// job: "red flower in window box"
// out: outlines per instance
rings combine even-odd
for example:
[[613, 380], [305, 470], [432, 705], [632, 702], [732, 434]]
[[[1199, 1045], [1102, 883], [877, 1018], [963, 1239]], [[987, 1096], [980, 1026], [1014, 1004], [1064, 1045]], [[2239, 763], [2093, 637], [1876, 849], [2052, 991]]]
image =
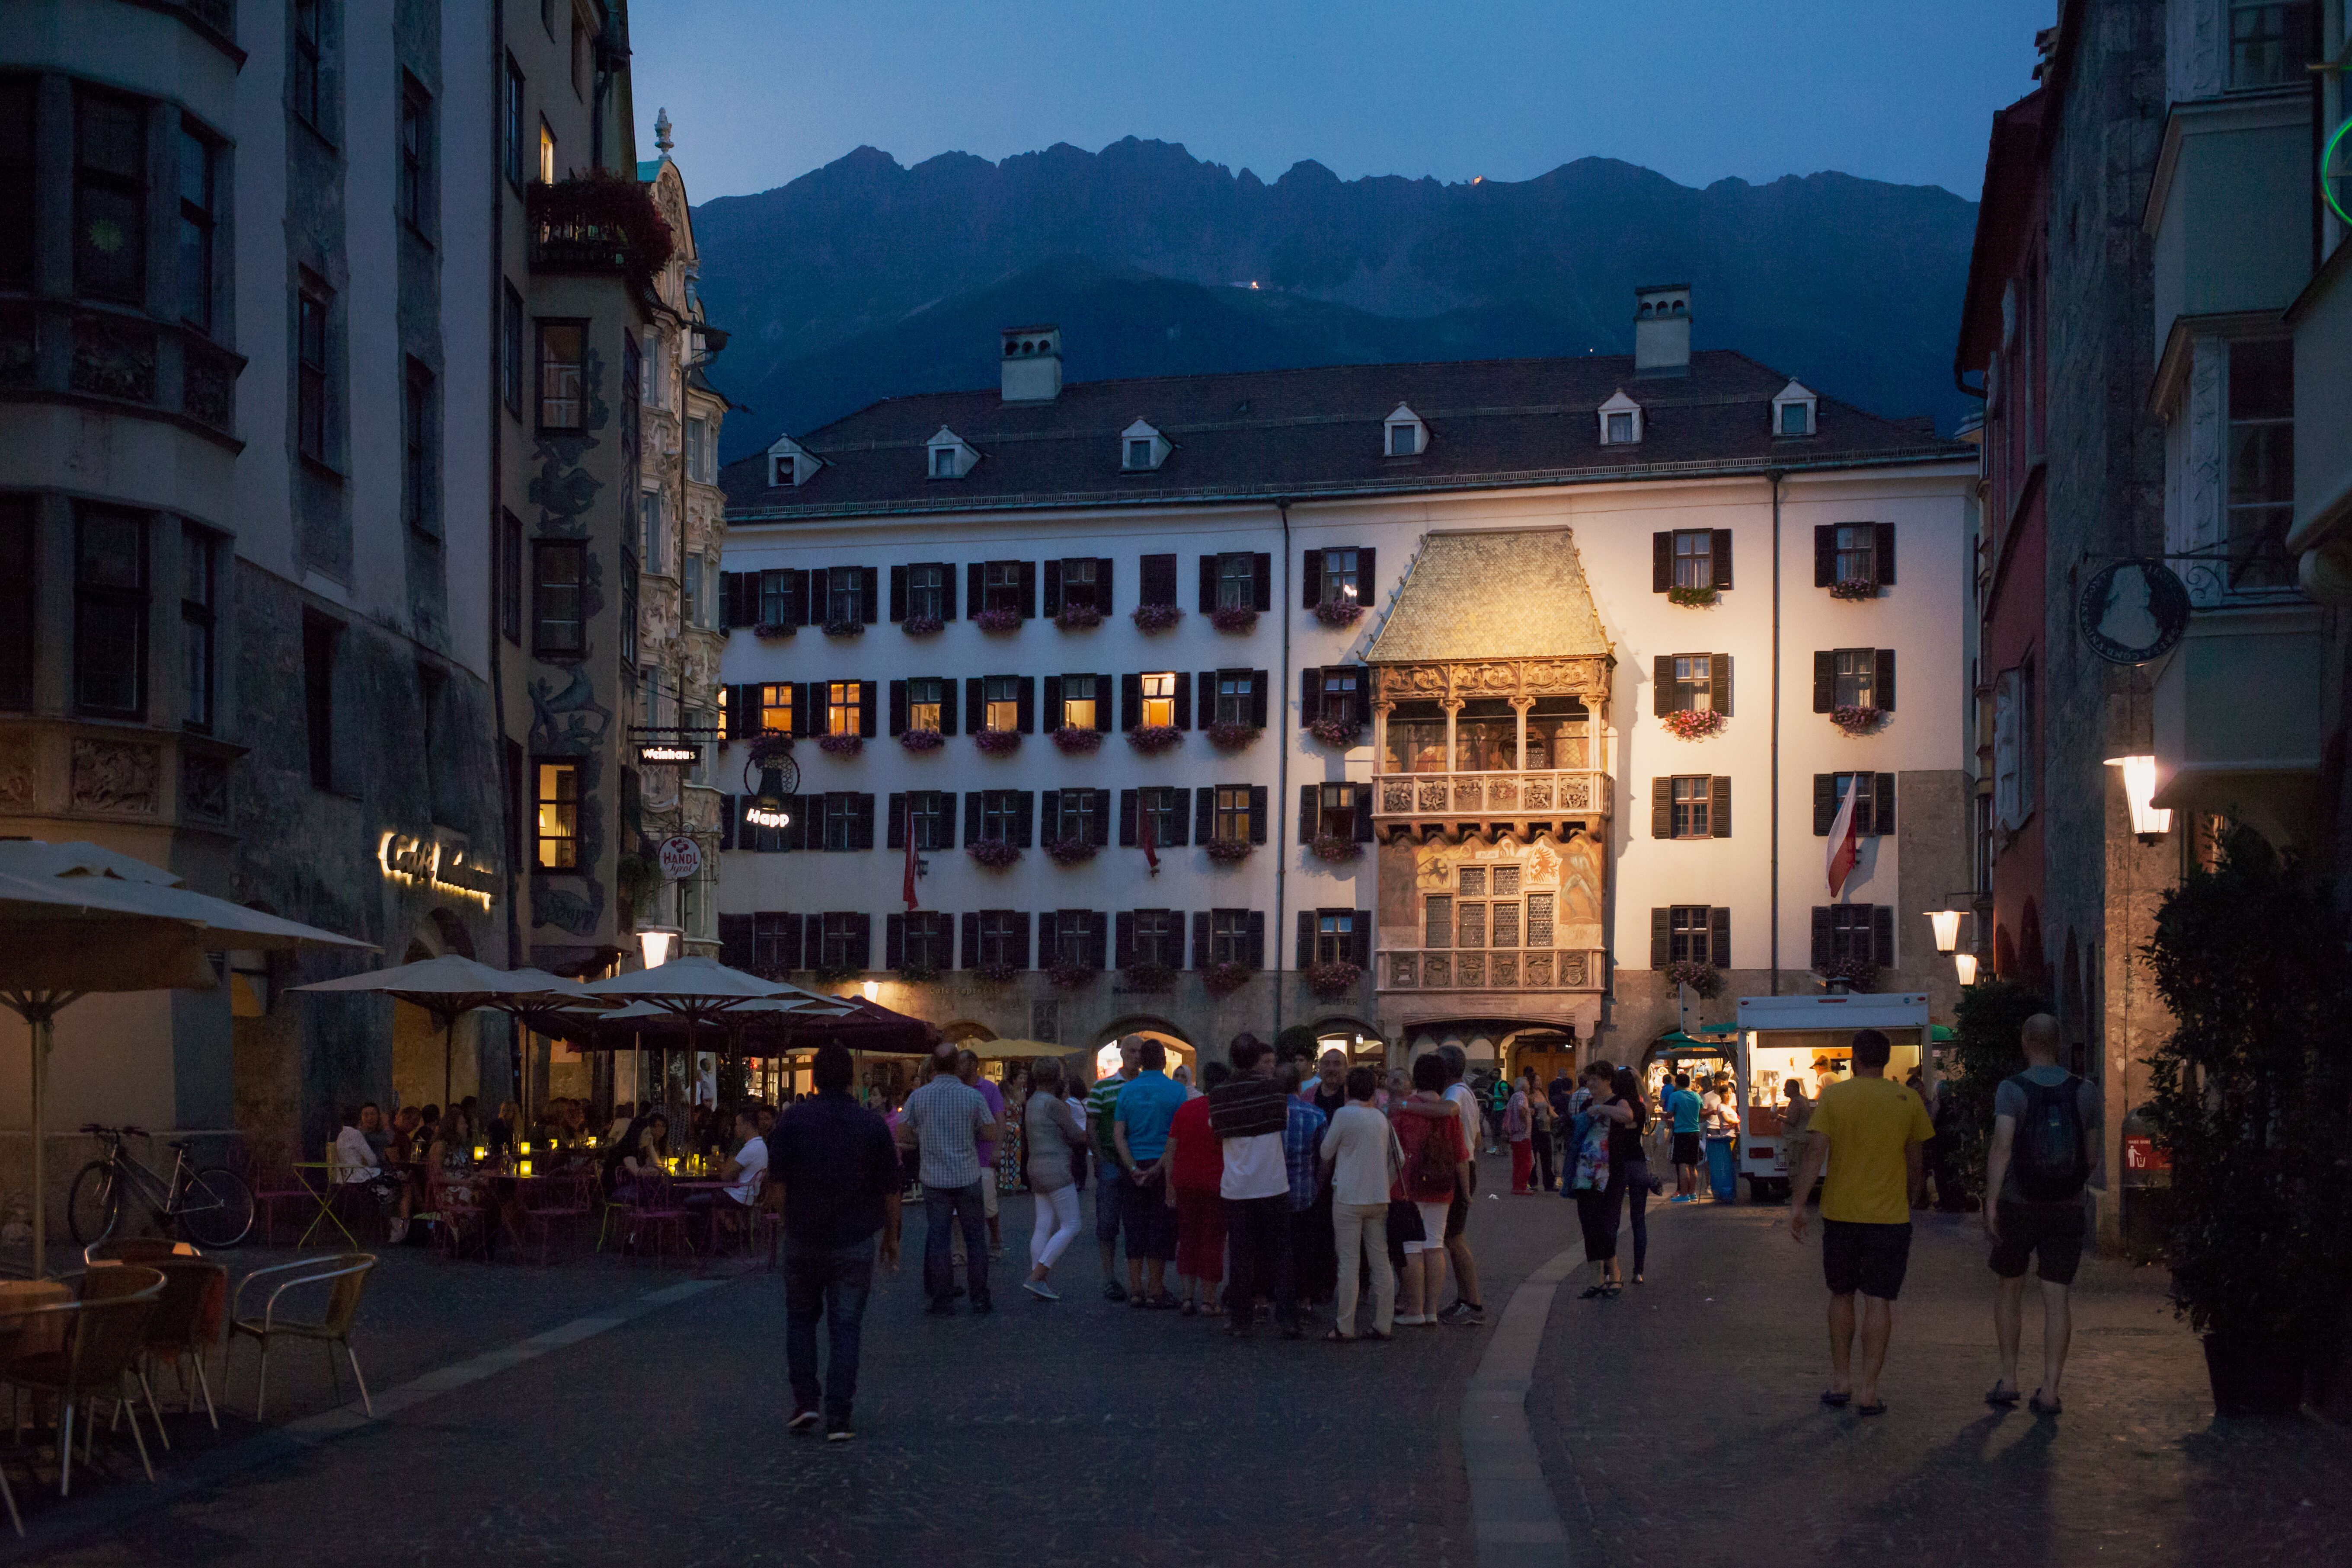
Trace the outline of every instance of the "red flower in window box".
[[1221, 998], [1231, 994], [1248, 982], [1256, 972], [1247, 965], [1233, 961], [1213, 963], [1203, 974], [1204, 986], [1212, 996]]
[[984, 609], [972, 618], [982, 632], [992, 634], [1003, 634], [1017, 631], [1023, 623], [1023, 617], [1016, 609]]
[[1217, 608], [1211, 615], [1212, 625], [1217, 631], [1230, 633], [1247, 633], [1255, 628], [1259, 612], [1248, 607], [1233, 606]]
[[1336, 1000], [1354, 991], [1361, 983], [1363, 972], [1360, 966], [1347, 960], [1311, 963], [1302, 973], [1310, 992], [1326, 1002]]
[[1867, 579], [1842, 579], [1831, 585], [1829, 592], [1833, 600], [1856, 601], [1874, 599], [1879, 595], [1878, 584]]
[[1245, 839], [1219, 839], [1211, 841], [1206, 847], [1208, 857], [1213, 862], [1223, 864], [1234, 864], [1247, 858], [1255, 847]]
[[1016, 846], [1002, 840], [984, 839], [967, 845], [967, 853], [975, 863], [986, 868], [1003, 869], [1012, 866], [1020, 858], [1021, 851]]
[[1314, 613], [1319, 622], [1328, 627], [1341, 628], [1353, 625], [1362, 616], [1364, 605], [1358, 600], [1349, 596], [1322, 601], [1317, 605]]
[[1055, 963], [1047, 969], [1047, 976], [1052, 984], [1060, 989], [1077, 989], [1089, 984], [1097, 972], [1087, 966], [1071, 963]]
[[1361, 737], [1361, 724], [1350, 720], [1326, 718], [1318, 718], [1309, 722], [1307, 729], [1316, 739], [1336, 749], [1348, 750], [1358, 744]]
[[943, 629], [943, 623], [936, 616], [916, 615], [907, 616], [901, 624], [903, 632], [909, 637], [926, 637], [937, 634]]
[[1687, 984], [1696, 994], [1704, 999], [1712, 999], [1720, 994], [1723, 982], [1722, 972], [1711, 963], [1687, 960], [1671, 962], [1664, 973], [1670, 985], [1678, 986]]
[[1099, 847], [1082, 837], [1071, 837], [1055, 840], [1045, 846], [1046, 854], [1057, 863], [1064, 865], [1078, 865], [1090, 861], [1096, 855]]
[[751, 738], [748, 748], [750, 760], [753, 765], [762, 765], [781, 761], [791, 756], [793, 749], [793, 738], [788, 734], [768, 730]]
[[1710, 710], [1681, 710], [1664, 716], [1664, 727], [1678, 738], [1694, 741], [1706, 739], [1721, 732], [1727, 722], [1725, 714]]
[[1099, 749], [1102, 738], [1102, 733], [1089, 727], [1065, 725], [1054, 731], [1052, 738], [1056, 748], [1066, 754], [1079, 755], [1091, 754]]
[[1155, 963], [1135, 963], [1119, 972], [1126, 989], [1149, 993], [1166, 993], [1173, 988], [1177, 972], [1170, 966]]
[[1342, 863], [1353, 861], [1360, 858], [1363, 847], [1350, 836], [1322, 832], [1310, 842], [1310, 850], [1318, 858], [1327, 862]]
[[1172, 725], [1141, 725], [1128, 732], [1129, 742], [1138, 752], [1146, 755], [1152, 755], [1171, 749], [1181, 743], [1183, 734]]
[[1021, 738], [1019, 731], [985, 728], [975, 732], [973, 737], [976, 747], [985, 754], [999, 756], [1009, 755], [1018, 749]]
[[916, 729], [904, 731], [898, 738], [903, 748], [911, 752], [926, 752], [939, 750], [943, 744], [944, 738], [940, 731], [929, 729]]
[[1868, 734], [1877, 729], [1886, 716], [1886, 710], [1876, 707], [1838, 703], [1831, 711], [1832, 721], [1845, 734], [1857, 737]]
[[828, 733], [818, 738], [817, 743], [820, 750], [830, 755], [850, 757], [861, 754], [863, 747], [863, 738], [856, 734], [843, 734]]
[[1140, 605], [1132, 612], [1131, 619], [1139, 630], [1146, 634], [1151, 634], [1171, 628], [1181, 621], [1184, 613], [1181, 607], [1173, 605]]
[[1091, 605], [1066, 604], [1056, 615], [1055, 623], [1064, 631], [1089, 630], [1098, 626], [1102, 619], [1101, 612]]
[[1855, 992], [1868, 993], [1874, 986], [1878, 974], [1878, 966], [1871, 961], [1858, 957], [1830, 961], [1817, 971], [1826, 986], [1838, 987]]
[[1220, 722], [1208, 726], [1207, 733], [1212, 744], [1221, 751], [1236, 752], [1252, 743], [1261, 732], [1256, 727], [1242, 723]]

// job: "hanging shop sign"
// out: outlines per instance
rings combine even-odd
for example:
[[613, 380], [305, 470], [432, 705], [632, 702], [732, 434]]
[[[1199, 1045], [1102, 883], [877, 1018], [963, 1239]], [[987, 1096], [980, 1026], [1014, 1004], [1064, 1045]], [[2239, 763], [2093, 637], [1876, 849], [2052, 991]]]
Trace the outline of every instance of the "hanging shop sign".
[[674, 835], [663, 840], [657, 851], [658, 861], [664, 876], [671, 880], [683, 880], [694, 877], [702, 868], [703, 857], [700, 846], [695, 838], [685, 835]]
[[697, 745], [673, 741], [640, 742], [636, 749], [638, 765], [699, 765], [702, 750]]
[[2170, 651], [2181, 640], [2190, 615], [2190, 597], [2180, 578], [2158, 559], [2133, 558], [2113, 562], [2086, 582], [2077, 604], [2078, 630], [2084, 643], [2103, 660], [2126, 665], [2145, 664]]
[[378, 856], [380, 868], [387, 879], [413, 886], [425, 887], [472, 901], [486, 909], [491, 906], [499, 879], [496, 866], [476, 857], [464, 837], [443, 833], [414, 835], [387, 830], [380, 837]]

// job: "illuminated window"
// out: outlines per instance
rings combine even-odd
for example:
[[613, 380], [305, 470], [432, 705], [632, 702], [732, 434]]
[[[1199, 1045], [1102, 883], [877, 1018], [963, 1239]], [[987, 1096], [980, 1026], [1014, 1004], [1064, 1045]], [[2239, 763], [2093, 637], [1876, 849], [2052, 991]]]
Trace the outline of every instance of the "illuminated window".
[[944, 680], [934, 678], [918, 678], [908, 680], [908, 729], [919, 731], [939, 731], [942, 729], [941, 715]]
[[548, 869], [569, 870], [578, 868], [579, 831], [578, 764], [572, 763], [541, 762], [538, 764], [535, 816], [538, 867]]
[[1098, 678], [1092, 675], [1066, 675], [1062, 678], [1061, 687], [1063, 699], [1060, 723], [1063, 727], [1089, 730], [1097, 727]]
[[1141, 712], [1139, 721], [1142, 725], [1166, 727], [1175, 723], [1175, 676], [1171, 671], [1141, 675]]
[[793, 727], [793, 696], [794, 688], [789, 683], [769, 683], [759, 687], [761, 710], [757, 727], [765, 731], [790, 734]]
[[984, 678], [984, 728], [1010, 732], [1019, 731], [1019, 699], [1020, 677], [997, 676]]
[[1214, 792], [1214, 806], [1213, 826], [1214, 842], [1244, 843], [1251, 841], [1251, 790], [1247, 785], [1217, 786]]
[[825, 689], [825, 732], [834, 735], [855, 735], [860, 731], [860, 683], [854, 681], [829, 682]]
[[551, 128], [542, 120], [540, 134], [539, 163], [539, 177], [541, 183], [552, 184], [555, 179], [556, 155], [556, 139]]

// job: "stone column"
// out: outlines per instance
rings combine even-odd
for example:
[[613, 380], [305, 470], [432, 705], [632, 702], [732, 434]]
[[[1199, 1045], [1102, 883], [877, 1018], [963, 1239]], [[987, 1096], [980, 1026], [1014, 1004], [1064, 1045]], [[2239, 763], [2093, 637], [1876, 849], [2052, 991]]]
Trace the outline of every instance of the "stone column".
[[1458, 771], [1457, 721], [1464, 700], [1456, 696], [1442, 700], [1441, 706], [1445, 716], [1445, 773], [1450, 773]]
[[1528, 767], [1528, 752], [1527, 743], [1528, 714], [1534, 701], [1532, 697], [1519, 696], [1509, 700], [1515, 713], [1517, 735], [1516, 742], [1515, 771], [1525, 773]]

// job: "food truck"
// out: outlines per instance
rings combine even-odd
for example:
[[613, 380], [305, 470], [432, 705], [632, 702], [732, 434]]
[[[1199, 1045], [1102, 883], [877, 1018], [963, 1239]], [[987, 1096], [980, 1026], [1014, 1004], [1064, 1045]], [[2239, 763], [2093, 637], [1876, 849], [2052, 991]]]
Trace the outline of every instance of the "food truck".
[[1822, 1087], [1851, 1075], [1852, 1036], [1863, 1028], [1876, 1028], [1888, 1037], [1892, 1050], [1885, 1076], [1898, 1083], [1923, 1062], [1923, 1051], [1932, 1039], [1927, 994], [1889, 993], [1741, 997], [1738, 1004], [1737, 1089], [1743, 1110], [1737, 1170], [1748, 1180], [1751, 1202], [1776, 1201], [1789, 1197], [1792, 1175], [1787, 1142], [1782, 1136], [1787, 1084], [1796, 1080], [1817, 1101]]

